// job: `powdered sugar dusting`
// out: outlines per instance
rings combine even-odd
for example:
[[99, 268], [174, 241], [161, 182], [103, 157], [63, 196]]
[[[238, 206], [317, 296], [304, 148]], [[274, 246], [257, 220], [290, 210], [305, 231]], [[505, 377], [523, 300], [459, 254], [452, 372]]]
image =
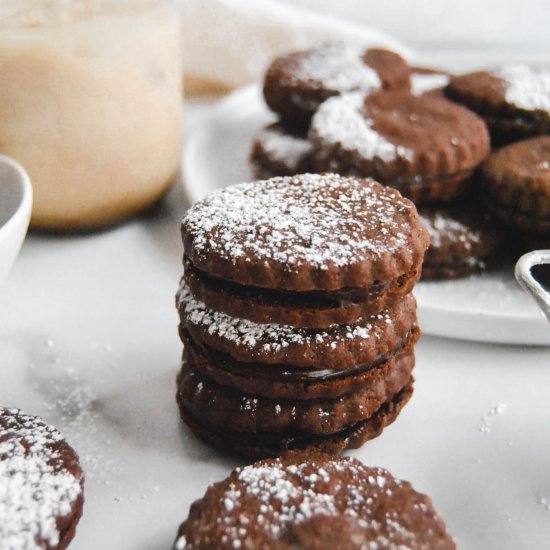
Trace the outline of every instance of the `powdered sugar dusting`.
[[[385, 469], [366, 467], [356, 460], [343, 458], [325, 459], [320, 464], [312, 457], [304, 461], [287, 462], [283, 459], [264, 461], [235, 470], [227, 481], [211, 487], [222, 508], [231, 512], [222, 515], [214, 508], [211, 513], [217, 525], [208, 527], [202, 521], [200, 526], [209, 541], [213, 542], [208, 533], [216, 532], [216, 536], [226, 546], [251, 548], [255, 545], [266, 547], [275, 542], [292, 540], [291, 532], [299, 532], [301, 525], [308, 523], [314, 526], [319, 522], [332, 522], [336, 525], [347, 525], [342, 531], [343, 537], [350, 531], [357, 540], [357, 548], [412, 548], [417, 540], [416, 530], [420, 531], [425, 547], [429, 546], [430, 536], [438, 537], [432, 530], [427, 538], [416, 522], [431, 518], [427, 497], [414, 493], [399, 480], [394, 479]], [[188, 533], [182, 533], [181, 541], [188, 541], [190, 536], [198, 542], [197, 532], [190, 523]], [[393, 500], [406, 503], [399, 511], [391, 504]], [[195, 544], [188, 542], [186, 547], [183, 542], [178, 548], [195, 548]], [[407, 493], [406, 500], [401, 500], [403, 491]], [[223, 485], [222, 492], [216, 489]], [[414, 525], [415, 533], [409, 529]], [[426, 529], [433, 529], [433, 523]]]
[[252, 257], [256, 260], [280, 263], [291, 270], [296, 266], [306, 265], [320, 269], [353, 265], [368, 259], [399, 251], [410, 242], [411, 222], [407, 223], [411, 206], [394, 191], [366, 180], [342, 177], [335, 174], [304, 174], [299, 176], [274, 178], [258, 182], [239, 184], [214, 192], [191, 208], [183, 220], [183, 232], [191, 239], [194, 255], [199, 256], [213, 253], [231, 262]]
[[325, 89], [342, 93], [357, 90], [368, 91], [381, 89], [381, 83], [377, 72], [361, 59], [366, 50], [348, 45], [341, 45], [333, 44], [305, 52], [300, 54], [296, 68], [291, 73], [291, 78], [300, 81], [307, 80], [314, 81], [319, 84]]
[[0, 539], [3, 550], [30, 550], [44, 547], [37, 541], [45, 541], [51, 546], [56, 546], [59, 542], [59, 534], [56, 524], [56, 518], [68, 515], [71, 511], [72, 505], [82, 491], [79, 479], [63, 469], [64, 464], [61, 455], [51, 447], [64, 439], [59, 431], [36, 417], [24, 415], [16, 409], [0, 409], [0, 420], [2, 427], [0, 445]]
[[432, 74], [412, 73], [411, 76], [411, 93], [418, 96], [430, 91], [445, 87], [449, 84], [450, 80], [449, 75], [437, 73]]
[[481, 232], [475, 228], [471, 228], [461, 221], [437, 211], [430, 216], [427, 216], [420, 212], [420, 217], [424, 226], [428, 231], [430, 238], [430, 243], [431, 247], [437, 248], [441, 246], [443, 238], [454, 243], [461, 243], [467, 251], [471, 249], [473, 243], [479, 243], [481, 239]]
[[376, 326], [388, 327], [393, 322], [391, 312], [386, 310], [354, 325], [335, 325], [327, 329], [305, 329], [279, 324], [258, 324], [245, 319], [236, 318], [210, 309], [202, 302], [193, 298], [187, 286], [183, 282], [178, 292], [178, 302], [189, 322], [195, 325], [204, 327], [210, 334], [214, 334], [223, 339], [252, 349], [261, 343], [262, 349], [265, 353], [274, 352], [295, 345], [302, 345], [314, 343], [318, 346], [324, 345], [333, 349], [333, 344], [357, 339], [364, 340], [371, 337]]
[[298, 170], [304, 161], [311, 153], [311, 144], [306, 138], [302, 138], [282, 131], [276, 127], [268, 126], [260, 131], [256, 137], [255, 140], [269, 157], [272, 161], [280, 163], [290, 170]]
[[365, 117], [363, 112], [364, 100], [364, 95], [360, 93], [351, 93], [330, 98], [321, 105], [313, 117], [311, 124], [310, 135], [314, 140], [318, 140], [322, 144], [327, 146], [338, 144], [342, 149], [356, 152], [366, 159], [373, 159], [378, 158], [386, 162], [392, 161], [400, 158], [412, 160], [413, 152], [406, 147], [392, 143], [373, 129], [373, 121]]
[[479, 427], [479, 431], [483, 433], [490, 433], [492, 424], [495, 417], [503, 414], [507, 410], [507, 406], [504, 402], [494, 406], [482, 417]]
[[523, 65], [504, 66], [492, 73], [506, 82], [505, 100], [509, 103], [523, 109], [530, 110], [538, 110], [545, 111], [550, 113], [550, 71], [543, 69], [536, 69]]

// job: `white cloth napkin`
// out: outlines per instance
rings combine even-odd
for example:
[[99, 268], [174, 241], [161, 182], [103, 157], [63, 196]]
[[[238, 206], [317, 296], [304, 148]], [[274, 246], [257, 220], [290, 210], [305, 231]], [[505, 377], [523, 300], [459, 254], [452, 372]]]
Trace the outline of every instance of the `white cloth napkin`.
[[372, 28], [350, 24], [338, 19], [281, 4], [273, 0], [184, 0], [182, 4], [184, 41], [184, 70], [186, 78], [187, 92], [226, 90], [254, 81], [260, 81], [266, 68], [275, 57], [285, 52], [302, 49], [333, 41], [342, 41], [370, 46], [388, 47], [407, 57], [412, 52], [398, 41]]

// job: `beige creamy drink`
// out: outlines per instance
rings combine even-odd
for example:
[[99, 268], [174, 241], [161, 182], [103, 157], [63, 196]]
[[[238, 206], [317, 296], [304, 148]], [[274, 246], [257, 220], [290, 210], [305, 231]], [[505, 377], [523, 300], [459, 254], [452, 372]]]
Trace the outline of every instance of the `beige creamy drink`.
[[178, 170], [181, 144], [181, 47], [180, 24], [176, 9], [159, 1], [99, 0], [73, 1], [3, 1], [0, 10], [0, 152], [16, 159], [27, 169], [33, 183], [35, 199], [32, 224], [44, 227], [88, 227], [114, 221], [144, 208], [160, 196], [173, 179]]

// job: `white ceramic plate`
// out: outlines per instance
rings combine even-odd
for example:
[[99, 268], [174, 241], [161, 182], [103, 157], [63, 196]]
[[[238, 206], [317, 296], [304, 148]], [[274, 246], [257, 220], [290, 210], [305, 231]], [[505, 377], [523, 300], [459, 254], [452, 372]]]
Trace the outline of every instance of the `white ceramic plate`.
[[[424, 333], [448, 337], [496, 343], [550, 345], [550, 326], [532, 299], [519, 287], [513, 276], [513, 265], [508, 265], [496, 271], [453, 281], [418, 283], [415, 292], [419, 306], [419, 317]], [[275, 118], [264, 105], [259, 86], [249, 86], [232, 94], [218, 104], [210, 116], [206, 118], [203, 126], [188, 139], [184, 157], [184, 187], [189, 200], [192, 204], [214, 189], [253, 179], [248, 160], [251, 141], [256, 131]]]

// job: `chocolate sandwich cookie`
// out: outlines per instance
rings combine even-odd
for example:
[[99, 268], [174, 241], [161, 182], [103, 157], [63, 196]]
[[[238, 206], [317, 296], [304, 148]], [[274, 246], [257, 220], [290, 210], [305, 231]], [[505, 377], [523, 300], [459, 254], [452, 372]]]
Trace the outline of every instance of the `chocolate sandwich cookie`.
[[0, 547], [6, 550], [31, 549], [59, 550], [66, 548], [74, 537], [76, 526], [82, 514], [83, 502], [83, 474], [76, 454], [57, 429], [35, 416], [29, 416], [16, 409], [0, 409]]
[[444, 90], [450, 81], [450, 74], [446, 72], [434, 69], [423, 67], [411, 67], [411, 73], [410, 77], [411, 85], [411, 93], [414, 95], [427, 95], [431, 97], [444, 97]]
[[298, 398], [266, 397], [260, 394], [248, 393], [216, 382], [202, 371], [196, 360], [198, 355], [195, 350], [186, 351], [178, 381], [178, 400], [181, 407], [208, 424], [254, 435], [262, 434], [283, 433], [310, 435], [335, 433], [348, 426], [371, 417], [405, 387], [409, 384], [415, 360], [411, 344], [384, 363], [367, 372], [368, 377], [349, 388], [344, 377], [325, 383], [327, 390], [348, 390], [343, 395], [308, 399]]
[[306, 129], [313, 114], [321, 103], [329, 97], [353, 91], [368, 93], [382, 89], [409, 89], [409, 66], [397, 53], [381, 49], [367, 49], [340, 44], [325, 46], [310, 50], [291, 53], [278, 58], [273, 62], [266, 72], [263, 91], [266, 103], [277, 114], [286, 127]]
[[223, 426], [206, 421], [185, 405], [182, 394], [178, 391], [177, 396], [181, 417], [196, 436], [224, 452], [230, 452], [237, 455], [250, 458], [273, 457], [289, 450], [315, 449], [330, 453], [339, 453], [347, 449], [359, 448], [366, 442], [379, 436], [386, 427], [393, 423], [413, 394], [413, 379], [411, 378], [408, 384], [399, 392], [381, 406], [376, 412], [366, 419], [343, 426], [339, 431], [315, 434], [293, 430], [274, 432], [244, 432], [235, 430], [230, 426]]
[[284, 129], [280, 123], [274, 123], [260, 130], [253, 140], [250, 160], [256, 177], [262, 179], [277, 176], [288, 176], [310, 172], [309, 158], [311, 151], [311, 145], [305, 132], [293, 132]]
[[181, 335], [185, 347], [184, 360], [192, 364], [197, 371], [222, 386], [235, 388], [238, 392], [263, 396], [270, 398], [299, 399], [303, 400], [325, 398], [333, 398], [356, 391], [360, 388], [370, 391], [375, 387], [379, 389], [391, 379], [400, 374], [403, 368], [412, 368], [412, 349], [421, 334], [416, 324], [403, 342], [389, 352], [377, 357], [374, 361], [352, 365], [345, 371], [325, 368], [320, 364], [310, 368], [298, 368], [294, 365], [285, 364], [266, 366], [260, 363], [240, 362], [234, 360], [230, 356], [196, 344], [184, 330]]
[[292, 365], [295, 369], [325, 371], [345, 371], [360, 365], [373, 364], [404, 345], [416, 326], [416, 302], [412, 294], [406, 295], [392, 307], [370, 317], [359, 319], [355, 325], [334, 325], [324, 329], [307, 329], [271, 323], [260, 324], [221, 313], [209, 308], [202, 302], [194, 298], [186, 286], [182, 284], [177, 296], [177, 305], [181, 322], [181, 328], [199, 347], [230, 356], [234, 361], [262, 366], [264, 372], [274, 365]]
[[385, 469], [366, 466], [354, 458], [335, 457], [317, 452], [290, 452], [279, 458], [264, 460], [246, 467], [234, 469], [225, 480], [211, 485], [202, 498], [194, 502], [184, 523], [180, 526], [173, 550], [192, 550], [248, 548], [261, 548], [327, 550], [395, 549], [400, 548], [416, 549], [451, 550], [455, 548], [455, 544], [447, 532], [443, 521], [438, 516], [429, 497], [414, 490], [410, 483], [395, 478]]
[[501, 145], [539, 135], [550, 133], [550, 71], [546, 69], [535, 69], [525, 66], [506, 66], [490, 71], [481, 71], [453, 77], [445, 92], [450, 99], [464, 104], [484, 118], [491, 133], [493, 145]]
[[540, 136], [504, 147], [494, 152], [483, 164], [480, 171], [480, 178], [487, 192], [489, 206], [503, 223], [529, 232], [542, 233], [550, 233], [550, 136]]
[[485, 213], [480, 208], [467, 203], [462, 202], [451, 206], [429, 206], [418, 209], [423, 223], [430, 235], [430, 246], [425, 256], [422, 271], [422, 279], [451, 279], [465, 276], [483, 271], [499, 259], [504, 248], [507, 244], [507, 235], [498, 222]]
[[483, 120], [469, 110], [443, 99], [392, 92], [380, 92], [366, 97], [358, 92], [328, 99], [318, 110], [312, 120], [309, 136], [313, 145], [312, 162], [316, 171], [331, 171], [359, 176], [368, 176], [397, 189], [416, 203], [431, 201], [448, 201], [463, 193], [467, 180], [476, 167], [489, 153], [489, 136]]
[[190, 208], [182, 223], [185, 258], [185, 280], [195, 298], [202, 301], [210, 308], [232, 316], [260, 323], [276, 323], [300, 327], [323, 328], [335, 324], [352, 324], [362, 317], [375, 314], [389, 307], [410, 291], [418, 277], [428, 238], [413, 204], [398, 193], [373, 181], [328, 174], [322, 175], [306, 174], [294, 177], [284, 177], [233, 186], [214, 193]]

